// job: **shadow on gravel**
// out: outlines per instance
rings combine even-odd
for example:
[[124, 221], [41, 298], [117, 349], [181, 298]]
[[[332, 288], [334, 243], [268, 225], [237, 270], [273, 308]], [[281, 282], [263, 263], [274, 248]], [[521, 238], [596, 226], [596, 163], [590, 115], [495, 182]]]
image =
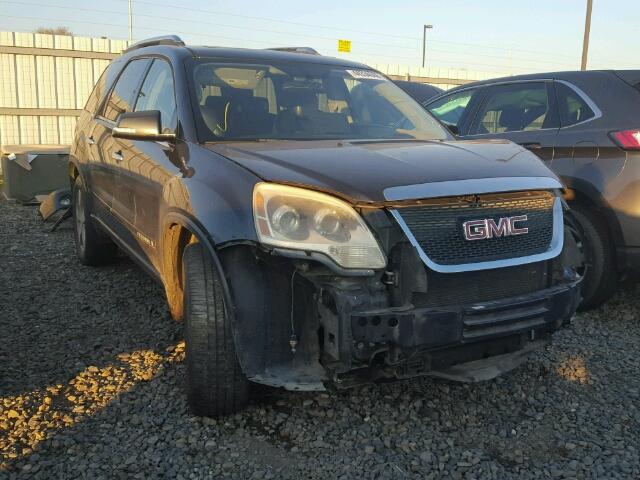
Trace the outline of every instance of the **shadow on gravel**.
[[492, 381], [476, 384], [457, 384], [430, 378], [361, 387], [342, 392], [294, 393], [258, 387], [252, 404], [244, 411], [220, 420], [197, 418], [188, 412], [182, 386], [184, 373], [181, 327], [170, 319], [161, 288], [127, 259], [99, 270], [80, 266], [75, 257], [69, 225], [53, 234], [37, 218], [33, 209], [0, 203], [0, 284], [9, 286], [0, 298], [0, 327], [4, 340], [0, 345], [0, 468], [25, 478], [177, 478], [274, 478], [281, 479], [375, 478], [640, 478], [640, 360], [640, 307], [637, 303], [640, 285], [628, 282], [612, 300], [596, 311], [578, 315], [571, 326], [555, 335], [552, 346], [531, 356], [520, 368]]
[[3, 336], [0, 352], [0, 429], [5, 431], [0, 438], [0, 450], [5, 458], [15, 458], [27, 452], [57, 429], [69, 426], [105, 406], [119, 394], [131, 388], [135, 382], [149, 380], [164, 363], [176, 361], [181, 350], [175, 348], [181, 338], [181, 327], [170, 319], [161, 287], [124, 256], [111, 266], [96, 268], [81, 266], [75, 255], [70, 223], [66, 223], [57, 232], [50, 232], [50, 224], [43, 224], [34, 208], [0, 202], [2, 222], [0, 241], [0, 284], [3, 288], [0, 304], [0, 330]]
[[[32, 207], [11, 205], [10, 215], [3, 215], [3, 230], [0, 254], [2, 265], [0, 272], [0, 284], [5, 285], [0, 302], [2, 315], [0, 319], [3, 335], [2, 355], [5, 359], [0, 365], [0, 394], [14, 395], [63, 382], [92, 365], [99, 366], [109, 362], [116, 354], [143, 349], [163, 349], [181, 339], [179, 326], [170, 320], [162, 289], [123, 255], [114, 265], [97, 268], [84, 267], [76, 260], [70, 224], [66, 223], [56, 232], [50, 232], [50, 225], [41, 222]], [[30, 229], [20, 225], [12, 232], [10, 223], [12, 219], [17, 223], [28, 224]]]

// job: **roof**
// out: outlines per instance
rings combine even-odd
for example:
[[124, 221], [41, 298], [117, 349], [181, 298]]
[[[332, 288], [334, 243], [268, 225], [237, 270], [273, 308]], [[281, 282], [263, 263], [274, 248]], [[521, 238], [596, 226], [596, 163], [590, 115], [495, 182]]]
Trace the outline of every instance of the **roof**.
[[364, 64], [348, 60], [333, 57], [318, 55], [312, 55], [305, 53], [299, 53], [268, 49], [253, 49], [203, 46], [186, 46], [195, 58], [216, 58], [281, 62], [309, 63], [316, 64], [328, 64], [347, 67], [362, 68], [369, 69], [372, 68]]
[[554, 79], [565, 80], [576, 80], [580, 78], [587, 78], [605, 74], [613, 74], [623, 72], [622, 70], [590, 70], [582, 71], [578, 70], [576, 71], [565, 71], [547, 72], [501, 77], [478, 81], [461, 85], [447, 91], [448, 94], [452, 91], [464, 89], [472, 87], [504, 82], [512, 82], [528, 80]]
[[371, 69], [367, 65], [343, 59], [319, 55], [314, 49], [307, 47], [284, 47], [261, 49], [253, 49], [205, 46], [187, 46], [178, 35], [164, 35], [141, 40], [129, 46], [122, 54], [127, 55], [134, 55], [141, 50], [146, 53], [155, 52], [171, 53], [188, 52], [195, 58], [214, 58], [247, 61], [305, 63], [331, 65], [356, 68]]

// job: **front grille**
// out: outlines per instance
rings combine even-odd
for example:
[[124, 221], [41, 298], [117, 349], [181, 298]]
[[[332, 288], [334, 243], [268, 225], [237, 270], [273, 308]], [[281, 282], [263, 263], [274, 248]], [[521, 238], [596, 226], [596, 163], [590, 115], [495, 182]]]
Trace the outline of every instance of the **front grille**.
[[454, 305], [465, 305], [503, 299], [532, 293], [549, 287], [548, 262], [539, 262], [523, 265], [479, 271], [456, 273], [445, 273], [429, 272], [427, 293], [413, 293], [412, 302], [416, 308], [427, 307], [438, 307]]
[[[418, 243], [429, 259], [439, 265], [456, 265], [500, 260], [528, 256], [546, 252], [549, 248], [553, 235], [553, 207], [555, 196], [549, 191], [530, 191], [522, 192], [429, 200], [424, 200], [410, 206], [400, 206], [397, 210]], [[486, 239], [469, 241], [464, 238], [463, 222], [471, 220], [493, 219], [497, 224], [501, 218], [527, 214], [528, 220], [520, 225], [528, 228], [528, 233], [515, 236], [497, 236]]]

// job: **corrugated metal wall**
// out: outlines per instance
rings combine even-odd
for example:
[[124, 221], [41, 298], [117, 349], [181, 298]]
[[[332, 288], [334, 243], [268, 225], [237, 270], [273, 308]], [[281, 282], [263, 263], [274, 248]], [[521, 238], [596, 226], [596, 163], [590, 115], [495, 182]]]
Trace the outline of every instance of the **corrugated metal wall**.
[[127, 41], [121, 40], [12, 32], [0, 32], [0, 145], [23, 144], [69, 144], [72, 140], [77, 115], [84, 105], [93, 86], [108, 63], [128, 45]]

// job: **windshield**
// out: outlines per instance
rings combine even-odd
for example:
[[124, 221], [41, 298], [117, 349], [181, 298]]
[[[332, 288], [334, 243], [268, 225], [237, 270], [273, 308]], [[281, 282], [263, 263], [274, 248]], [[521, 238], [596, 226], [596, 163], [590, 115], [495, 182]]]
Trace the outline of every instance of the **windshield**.
[[252, 64], [233, 64], [203, 60], [193, 66], [192, 76], [197, 105], [196, 120], [200, 141], [207, 142], [226, 140], [263, 139], [317, 140], [328, 139], [407, 139], [434, 140], [450, 138], [445, 129], [412, 98], [392, 82], [375, 71], [305, 63], [260, 65]]

